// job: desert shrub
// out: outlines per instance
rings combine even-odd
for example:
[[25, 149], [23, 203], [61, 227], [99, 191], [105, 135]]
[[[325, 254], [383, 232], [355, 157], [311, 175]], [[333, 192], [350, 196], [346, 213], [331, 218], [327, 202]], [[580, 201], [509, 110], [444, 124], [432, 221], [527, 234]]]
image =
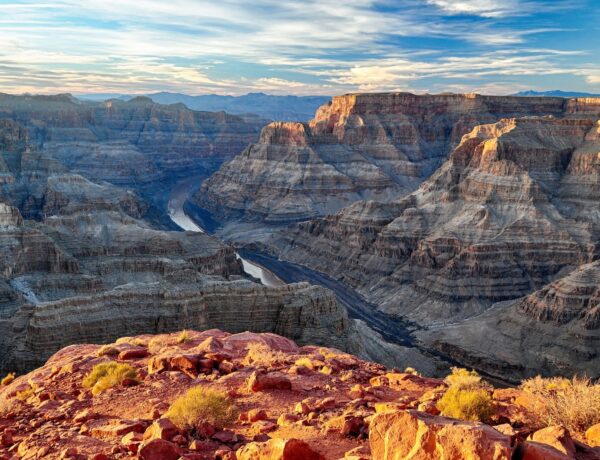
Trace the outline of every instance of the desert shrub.
[[182, 396], [175, 400], [165, 415], [176, 425], [183, 430], [193, 430], [199, 426], [202, 422], [207, 422], [218, 428], [221, 428], [234, 421], [238, 415], [238, 411], [235, 405], [229, 396], [223, 392], [197, 386], [190, 389]]
[[489, 384], [482, 380], [481, 376], [476, 371], [464, 369], [465, 368], [451, 367], [451, 374], [447, 376], [444, 380], [447, 385], [452, 388], [465, 389], [478, 389], [489, 388]]
[[417, 370], [412, 367], [406, 367], [404, 371], [404, 373], [410, 374], [412, 375], [421, 376], [421, 375]]
[[139, 378], [136, 370], [128, 364], [112, 362], [103, 363], [97, 364], [83, 380], [83, 386], [92, 389], [92, 394], [96, 395], [107, 389], [120, 385], [126, 379], [139, 380]]
[[247, 346], [247, 353], [244, 361], [248, 364], [273, 366], [279, 364], [286, 364], [288, 361], [288, 356], [284, 353], [278, 350], [274, 350], [263, 342], [250, 342]]
[[594, 383], [589, 378], [575, 376], [571, 379], [558, 377], [544, 378], [539, 376], [522, 382], [521, 388], [526, 392], [536, 397], [536, 414], [540, 423], [547, 426], [556, 425], [562, 425], [574, 433], [582, 433], [591, 426], [600, 422], [600, 383]]
[[8, 373], [0, 382], [0, 386], [4, 386], [8, 385], [14, 381], [15, 377], [15, 373]]
[[186, 330], [182, 330], [177, 339], [177, 343], [179, 344], [183, 344], [187, 343], [191, 340], [189, 331]]
[[494, 408], [492, 400], [487, 390], [480, 388], [478, 389], [474, 388], [468, 389], [457, 387], [450, 387], [438, 402], [437, 407], [440, 411], [442, 415], [463, 420], [484, 422], [490, 419], [494, 412]]

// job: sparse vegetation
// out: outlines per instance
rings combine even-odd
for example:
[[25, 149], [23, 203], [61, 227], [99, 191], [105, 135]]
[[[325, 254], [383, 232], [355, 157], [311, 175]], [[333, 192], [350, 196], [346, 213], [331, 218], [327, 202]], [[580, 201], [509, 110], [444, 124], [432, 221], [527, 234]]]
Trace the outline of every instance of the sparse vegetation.
[[437, 406], [440, 411], [444, 416], [471, 421], [486, 421], [492, 416], [494, 412], [492, 400], [487, 390], [483, 389], [463, 389], [456, 387], [450, 387], [444, 394], [442, 398], [438, 401]]
[[179, 335], [177, 339], [177, 343], [180, 344], [184, 344], [189, 342], [191, 338], [190, 339], [190, 335], [189, 331], [185, 330], [183, 330]]
[[13, 382], [16, 376], [15, 377], [15, 373], [8, 373], [0, 382], [0, 386], [4, 386], [8, 385]]
[[548, 426], [555, 425], [562, 425], [574, 433], [582, 433], [591, 426], [600, 422], [600, 382], [592, 382], [589, 378], [575, 376], [571, 379], [558, 377], [544, 378], [537, 376], [522, 383], [521, 388], [526, 392], [536, 397], [536, 408], [535, 412], [541, 424]]
[[476, 371], [453, 367], [450, 374], [444, 379], [449, 387], [437, 404], [437, 407], [444, 416], [471, 421], [478, 421], [483, 422], [488, 421], [495, 411], [492, 399], [489, 393], [490, 387], [481, 377]]
[[412, 375], [421, 376], [421, 375], [417, 370], [412, 367], [406, 367], [404, 371], [404, 373], [410, 374]]
[[275, 350], [263, 343], [259, 342], [252, 342], [247, 345], [247, 353], [245, 359], [246, 364], [265, 365], [271, 366], [276, 365], [286, 364], [289, 359], [287, 355], [281, 351]]
[[128, 364], [112, 362], [103, 363], [97, 364], [83, 380], [83, 386], [92, 389], [92, 394], [96, 395], [108, 389], [122, 384], [125, 379], [130, 379], [138, 382], [139, 378], [136, 370]]
[[189, 390], [182, 396], [177, 399], [171, 406], [166, 414], [169, 419], [180, 428], [184, 430], [195, 430], [202, 422], [207, 422], [218, 428], [221, 428], [234, 421], [238, 415], [238, 410], [233, 402], [226, 393], [197, 386]]

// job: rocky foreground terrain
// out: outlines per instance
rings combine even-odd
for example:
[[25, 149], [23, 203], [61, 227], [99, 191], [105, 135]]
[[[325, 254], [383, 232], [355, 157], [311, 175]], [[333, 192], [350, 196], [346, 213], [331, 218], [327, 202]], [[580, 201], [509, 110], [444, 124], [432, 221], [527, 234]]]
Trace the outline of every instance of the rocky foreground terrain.
[[271, 240], [274, 251], [284, 258], [304, 264], [346, 281], [391, 315], [400, 315], [425, 328], [416, 334], [425, 344], [463, 362], [499, 376], [519, 378], [541, 372], [550, 375], [557, 373], [600, 375], [600, 330], [598, 296], [598, 250], [600, 230], [600, 99], [565, 99], [563, 116], [507, 118], [494, 123], [479, 125], [466, 134], [445, 163], [413, 193], [391, 202], [360, 201], [333, 215], [303, 222], [281, 232]]
[[560, 116], [568, 110], [566, 99], [483, 96], [475, 94], [417, 95], [406, 93], [385, 93], [381, 94], [352, 94], [335, 97], [317, 111], [315, 118], [308, 123], [274, 122], [263, 129], [259, 142], [251, 145], [231, 161], [225, 164], [205, 182], [193, 200], [194, 204], [211, 212], [217, 220], [228, 224], [233, 220], [254, 221], [274, 225], [331, 214], [360, 199], [390, 201], [412, 192], [439, 167], [463, 136], [478, 125], [496, 122], [502, 118], [535, 115], [549, 115]]
[[[600, 459], [600, 432], [600, 425], [594, 425], [581, 432], [570, 432], [565, 427], [541, 423], [537, 409], [542, 402], [530, 390], [481, 388], [491, 408], [486, 424], [439, 416], [440, 401], [460, 383], [463, 387], [469, 378], [478, 383], [480, 378], [468, 373], [460, 380], [438, 380], [389, 369], [328, 347], [298, 346], [288, 339], [272, 334], [239, 333], [234, 335], [214, 329], [208, 331], [125, 337], [107, 345], [72, 345], [55, 354], [44, 366], [14, 380], [6, 379], [0, 390], [0, 459], [115, 459], [138, 458], [145, 460], [209, 459], [246, 460], [390, 460], [409, 459], [535, 460]], [[128, 369], [125, 377], [108, 383], [92, 378], [101, 366]], [[193, 388], [194, 398], [177, 399]]]

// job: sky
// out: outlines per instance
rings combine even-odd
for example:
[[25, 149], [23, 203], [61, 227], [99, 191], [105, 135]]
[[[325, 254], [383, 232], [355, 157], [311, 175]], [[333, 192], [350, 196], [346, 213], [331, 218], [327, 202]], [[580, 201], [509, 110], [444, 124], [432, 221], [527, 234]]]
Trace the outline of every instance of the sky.
[[544, 90], [557, 89], [600, 93], [600, 0], [144, 0], [0, 0], [0, 93], [100, 93], [143, 94], [161, 91], [181, 92], [194, 95], [211, 93], [239, 95], [254, 91], [272, 94], [333, 95], [359, 91], [476, 92], [487, 94], [510, 94], [525, 89]]

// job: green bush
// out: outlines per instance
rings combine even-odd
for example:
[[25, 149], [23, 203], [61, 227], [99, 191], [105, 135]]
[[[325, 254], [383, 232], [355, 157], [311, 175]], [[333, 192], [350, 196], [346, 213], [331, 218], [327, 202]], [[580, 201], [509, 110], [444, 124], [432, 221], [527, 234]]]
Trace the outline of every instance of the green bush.
[[465, 389], [458, 387], [450, 387], [438, 402], [437, 407], [444, 416], [450, 417], [463, 420], [485, 422], [493, 415], [494, 411], [492, 400], [488, 392], [484, 389]]
[[175, 425], [184, 430], [192, 430], [199, 426], [202, 422], [207, 422], [218, 428], [220, 428], [234, 421], [238, 415], [238, 411], [230, 397], [226, 393], [197, 386], [189, 390], [172, 404], [166, 415]]
[[125, 379], [140, 381], [136, 370], [128, 364], [112, 362], [108, 362], [97, 364], [83, 380], [83, 386], [92, 389], [92, 394], [96, 395], [109, 388], [111, 388], [122, 384]]

